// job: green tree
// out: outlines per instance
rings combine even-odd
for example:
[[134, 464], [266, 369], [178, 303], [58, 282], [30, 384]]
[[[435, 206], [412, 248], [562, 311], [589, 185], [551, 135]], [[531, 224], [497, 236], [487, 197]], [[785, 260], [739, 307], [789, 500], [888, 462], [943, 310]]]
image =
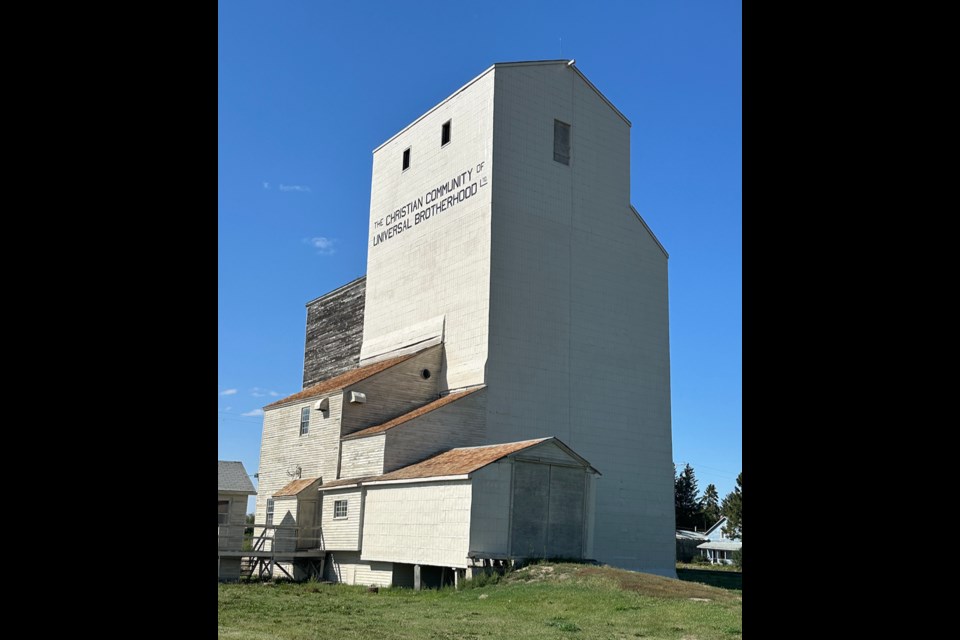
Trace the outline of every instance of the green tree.
[[728, 518], [727, 524], [722, 528], [725, 535], [732, 539], [737, 539], [742, 541], [742, 471], [737, 477], [735, 490], [729, 494], [724, 498], [721, 509], [723, 515]]
[[714, 484], [708, 484], [699, 502], [699, 506], [701, 514], [702, 529], [705, 530], [717, 523], [721, 517], [720, 501], [718, 492]]
[[699, 504], [697, 497], [698, 491], [694, 470], [688, 462], [682, 471], [675, 479], [675, 516], [677, 528], [692, 529], [701, 523]]

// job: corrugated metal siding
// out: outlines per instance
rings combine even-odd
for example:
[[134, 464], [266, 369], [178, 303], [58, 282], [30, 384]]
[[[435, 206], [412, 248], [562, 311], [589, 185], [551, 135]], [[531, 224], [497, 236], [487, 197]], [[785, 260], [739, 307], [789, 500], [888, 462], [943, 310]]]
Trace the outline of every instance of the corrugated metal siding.
[[367, 560], [453, 567], [466, 567], [470, 529], [471, 489], [469, 480], [418, 484], [375, 486], [367, 487], [364, 515], [362, 558]]

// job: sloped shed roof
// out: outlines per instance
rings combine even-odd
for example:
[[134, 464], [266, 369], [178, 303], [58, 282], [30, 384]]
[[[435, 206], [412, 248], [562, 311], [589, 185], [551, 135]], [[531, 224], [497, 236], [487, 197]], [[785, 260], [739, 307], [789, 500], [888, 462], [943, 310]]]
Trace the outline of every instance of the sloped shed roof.
[[273, 495], [274, 498], [281, 497], [293, 497], [310, 489], [313, 484], [318, 482], [321, 478], [303, 478], [292, 481], [275, 493]]
[[477, 387], [469, 390], [453, 392], [396, 418], [384, 423], [361, 430], [343, 437], [342, 440], [347, 440], [365, 437], [379, 434], [405, 423], [413, 419], [433, 411], [458, 400], [486, 387]]
[[256, 491], [241, 461], [218, 461], [218, 492], [229, 492], [251, 494], [256, 494]]
[[318, 383], [289, 396], [265, 406], [265, 410], [271, 409], [294, 402], [306, 400], [326, 393], [344, 388], [352, 384], [359, 382], [413, 357], [423, 352], [418, 352], [386, 360], [352, 370]]
[[471, 447], [455, 448], [439, 454], [423, 461], [382, 475], [337, 480], [321, 485], [320, 490], [366, 483], [420, 479], [468, 474], [512, 454], [530, 448], [547, 441], [551, 441], [555, 443], [594, 472], [600, 474], [589, 463], [556, 438], [552, 436], [536, 439], [508, 443]]

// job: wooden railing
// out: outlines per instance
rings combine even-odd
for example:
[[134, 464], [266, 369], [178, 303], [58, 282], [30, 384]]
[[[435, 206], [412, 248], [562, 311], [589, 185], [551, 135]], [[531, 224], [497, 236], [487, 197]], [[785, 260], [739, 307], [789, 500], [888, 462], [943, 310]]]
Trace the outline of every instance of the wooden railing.
[[251, 550], [276, 554], [296, 551], [324, 549], [321, 527], [315, 525], [311, 526], [302, 526], [282, 524], [275, 525], [257, 524], [236, 524], [232, 525], [218, 525], [218, 551], [243, 551], [244, 530], [252, 527], [254, 531], [253, 537], [249, 538], [251, 545]]

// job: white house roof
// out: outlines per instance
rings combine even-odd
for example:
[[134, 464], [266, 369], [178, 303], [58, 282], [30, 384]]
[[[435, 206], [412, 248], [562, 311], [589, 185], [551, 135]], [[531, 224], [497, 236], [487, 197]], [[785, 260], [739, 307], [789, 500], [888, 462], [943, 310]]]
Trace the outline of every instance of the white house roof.
[[723, 516], [711, 527], [703, 534], [708, 538], [716, 531], [719, 535], [720, 531], [720, 527], [726, 524], [728, 520], [726, 516]]
[[681, 539], [706, 541], [709, 539], [701, 532], [697, 532], [686, 530], [681, 530], [677, 529], [676, 532], [676, 537], [679, 541]]
[[717, 550], [728, 551], [735, 551], [742, 548], [742, 541], [725, 541], [706, 542], [696, 546], [699, 549]]
[[218, 461], [218, 492], [244, 493], [250, 495], [256, 494], [256, 491], [241, 461]]

